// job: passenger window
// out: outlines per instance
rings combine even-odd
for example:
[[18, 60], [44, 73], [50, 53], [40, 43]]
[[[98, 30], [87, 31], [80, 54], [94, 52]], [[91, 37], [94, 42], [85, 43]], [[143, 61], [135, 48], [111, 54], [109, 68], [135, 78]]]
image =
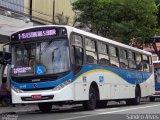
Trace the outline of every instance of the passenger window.
[[98, 50], [99, 62], [100, 65], [109, 65], [110, 64], [109, 60], [108, 51], [108, 46], [107, 45], [102, 43], [103, 42], [99, 42], [97, 44], [98, 46]]
[[78, 47], [74, 47], [74, 50], [75, 62], [76, 65], [82, 65], [83, 63], [83, 53], [82, 48]]
[[93, 42], [93, 40], [89, 38], [85, 38], [85, 42], [86, 52], [86, 62], [88, 63], [97, 64], [97, 59], [96, 46], [94, 45], [96, 45], [94, 40]]
[[93, 52], [87, 51], [86, 52], [86, 59], [87, 63], [90, 63], [97, 64], [97, 54]]
[[117, 50], [119, 50], [115, 47], [111, 45], [109, 47], [110, 63], [112, 67], [119, 67], [119, 62], [118, 55], [117, 52], [118, 54]]
[[129, 67], [131, 69], [136, 69], [136, 64], [135, 57], [135, 53], [131, 51], [128, 51], [128, 55]]
[[136, 69], [139, 70], [143, 70], [143, 67], [141, 54], [138, 54], [137, 52], [136, 57]]
[[128, 68], [128, 64], [127, 55], [127, 51], [123, 49], [120, 48], [119, 51], [119, 55], [120, 63], [120, 67], [126, 69]]
[[71, 53], [72, 57], [73, 68], [74, 70], [73, 69], [74, 73], [75, 74], [76, 74], [81, 70], [83, 63], [83, 40], [81, 36], [77, 34], [72, 34], [71, 38], [72, 50], [71, 51], [72, 55]]
[[143, 57], [143, 68], [145, 72], [150, 72], [149, 57], [145, 55], [141, 56]]
[[95, 52], [96, 51], [95, 48], [95, 41], [92, 40], [88, 38], [85, 38], [85, 42], [86, 50], [92, 51]]
[[72, 44], [72, 45], [82, 47], [82, 37], [79, 35], [74, 35], [76, 34], [72, 35], [72, 42], [71, 40]]

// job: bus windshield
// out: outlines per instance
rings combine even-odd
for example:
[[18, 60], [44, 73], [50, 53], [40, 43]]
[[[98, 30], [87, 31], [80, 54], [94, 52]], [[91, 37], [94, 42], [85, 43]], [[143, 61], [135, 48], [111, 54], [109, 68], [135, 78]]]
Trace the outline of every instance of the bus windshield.
[[12, 75], [17, 76], [23, 76], [36, 75], [53, 74], [68, 71], [70, 68], [69, 49], [68, 41], [65, 39], [59, 39], [57, 40], [52, 40], [45, 42], [27, 43], [23, 43], [14, 45], [12, 48], [13, 57], [12, 61], [14, 66], [12, 68]]
[[155, 68], [155, 77], [156, 83], [160, 83], [160, 68]]

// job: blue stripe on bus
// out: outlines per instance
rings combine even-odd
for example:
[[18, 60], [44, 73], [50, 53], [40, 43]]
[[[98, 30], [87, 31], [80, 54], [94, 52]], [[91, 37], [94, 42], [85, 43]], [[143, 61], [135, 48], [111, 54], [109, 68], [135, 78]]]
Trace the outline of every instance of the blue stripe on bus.
[[[66, 82], [64, 81], [71, 79], [69, 80], [73, 81], [73, 75], [71, 71], [69, 74], [59, 79], [52, 81], [42, 82], [38, 82], [36, 83], [37, 85], [36, 89], [37, 88], [49, 88], [53, 87], [53, 88], [64, 82]], [[35, 83], [19, 83], [15, 82], [12, 80], [11, 79], [11, 84], [15, 87], [19, 89], [27, 89], [25, 90], [30, 89], [34, 89], [35, 88], [34, 84], [35, 86]]]
[[[71, 71], [68, 75], [67, 75], [57, 80], [53, 81], [42, 82], [38, 82], [36, 83], [37, 85], [38, 87], [37, 88], [42, 88], [53, 87], [57, 86], [67, 80], [70, 79], [73, 81], [80, 76], [84, 76], [82, 75], [89, 71], [93, 70], [97, 70], [97, 69], [110, 71], [116, 74], [120, 77], [122, 78], [129, 83], [132, 84], [142, 83], [148, 79], [151, 75], [151, 73], [147, 72], [132, 70], [126, 69], [122, 69], [104, 66], [100, 66], [85, 64], [87, 65], [84, 65], [82, 69], [76, 76], [77, 77], [73, 77], [73, 75]], [[12, 80], [11, 81], [12, 85], [19, 89], [33, 89], [35, 88], [34, 85], [35, 83], [17, 83]]]
[[101, 69], [104, 70], [110, 71], [116, 74], [120, 77], [124, 79], [126, 81], [131, 84], [134, 84], [141, 83], [147, 80], [151, 75], [151, 73], [147, 72], [140, 71], [128, 69], [122, 69], [110, 67], [105, 66], [104, 68], [104, 66], [100, 66], [90, 65], [87, 64], [85, 65], [84, 66], [80, 72], [77, 76], [79, 76], [91, 70]]
[[160, 91], [160, 83], [155, 83], [155, 89], [156, 91]]

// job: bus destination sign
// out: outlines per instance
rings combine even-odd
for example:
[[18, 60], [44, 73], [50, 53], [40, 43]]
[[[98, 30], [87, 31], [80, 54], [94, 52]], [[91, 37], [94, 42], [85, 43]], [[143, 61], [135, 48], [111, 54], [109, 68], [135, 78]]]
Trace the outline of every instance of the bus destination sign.
[[30, 32], [23, 32], [18, 34], [18, 39], [20, 40], [29, 39], [43, 37], [52, 36], [56, 36], [57, 34], [57, 33], [56, 29], [52, 29], [48, 30], [42, 30]]

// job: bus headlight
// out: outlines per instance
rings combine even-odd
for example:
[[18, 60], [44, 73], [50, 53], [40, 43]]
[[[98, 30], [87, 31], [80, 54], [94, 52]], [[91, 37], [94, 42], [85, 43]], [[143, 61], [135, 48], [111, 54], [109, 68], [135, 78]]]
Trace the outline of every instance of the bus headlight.
[[54, 88], [53, 87], [53, 91], [55, 91], [59, 90], [63, 88], [67, 85], [71, 83], [71, 79], [70, 79], [68, 80], [67, 80], [64, 82], [60, 84]]
[[24, 91], [17, 88], [13, 86], [10, 87], [17, 93], [23, 93]]

